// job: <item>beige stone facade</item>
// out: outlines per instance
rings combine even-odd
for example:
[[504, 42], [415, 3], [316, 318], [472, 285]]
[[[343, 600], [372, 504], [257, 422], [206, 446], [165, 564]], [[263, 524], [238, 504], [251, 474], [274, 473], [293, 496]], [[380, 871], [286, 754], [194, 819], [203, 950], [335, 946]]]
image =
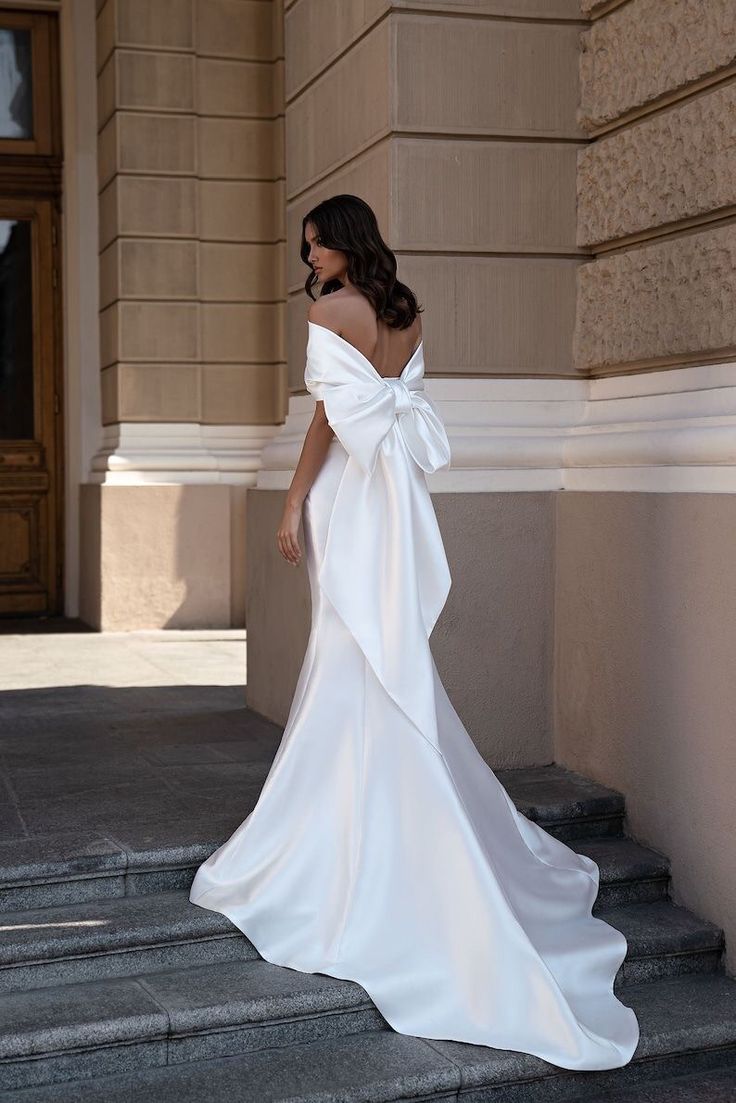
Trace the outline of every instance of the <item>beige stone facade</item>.
[[[85, 534], [98, 528], [102, 548], [116, 549], [126, 542], [131, 513], [145, 519], [142, 529], [156, 534], [146, 554], [147, 574], [156, 579], [157, 600], [141, 600], [134, 570], [101, 571], [99, 589], [89, 574], [81, 579], [80, 610], [86, 620], [103, 628], [243, 624], [242, 552], [246, 486], [253, 482], [259, 451], [284, 417], [283, 290], [283, 57], [281, 8], [267, 0], [167, 0], [155, 5], [130, 0], [103, 0], [96, 13], [97, 121], [100, 257], [99, 262], [101, 417], [110, 447], [97, 457], [97, 485], [86, 488], [82, 516]], [[215, 553], [181, 539], [181, 511], [186, 510], [185, 525], [218, 537]]]
[[731, 598], [736, 482], [736, 193], [736, 14], [732, 0], [147, 0], [64, 0], [60, 10], [65, 135], [64, 224], [66, 487], [66, 611], [99, 628], [248, 625], [248, 704], [283, 723], [304, 651], [310, 611], [306, 573], [288, 570], [276, 551], [274, 531], [313, 405], [303, 381], [307, 305], [298, 246], [303, 213], [330, 194], [353, 191], [371, 203], [407, 282], [423, 304], [428, 390], [445, 416], [453, 453], [452, 467], [429, 478], [453, 574], [453, 588], [432, 640], [438, 666], [456, 708], [491, 766], [563, 762], [624, 790], [638, 837], [670, 855], [684, 902], [724, 926], [733, 948], [736, 867], [721, 843], [733, 833], [733, 697], [729, 658], [736, 644]]

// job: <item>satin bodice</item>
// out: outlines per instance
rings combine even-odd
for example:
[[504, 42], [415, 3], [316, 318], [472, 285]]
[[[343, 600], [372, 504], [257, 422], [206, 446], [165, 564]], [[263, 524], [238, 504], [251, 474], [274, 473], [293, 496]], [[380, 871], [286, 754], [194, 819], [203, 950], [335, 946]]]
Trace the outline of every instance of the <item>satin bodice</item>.
[[324, 402], [327, 419], [345, 448], [367, 474], [372, 474], [387, 437], [393, 432], [399, 435], [408, 453], [425, 472], [431, 473], [450, 464], [451, 450], [444, 426], [424, 388], [424, 344], [422, 340], [398, 377], [383, 377], [360, 351], [334, 331], [310, 321], [304, 384], [317, 400]]

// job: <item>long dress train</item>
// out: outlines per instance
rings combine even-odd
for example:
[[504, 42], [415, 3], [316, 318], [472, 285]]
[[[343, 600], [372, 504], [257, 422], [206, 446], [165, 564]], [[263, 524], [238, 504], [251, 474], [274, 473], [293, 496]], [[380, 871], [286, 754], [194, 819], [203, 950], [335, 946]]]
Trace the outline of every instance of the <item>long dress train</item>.
[[591, 913], [599, 888], [599, 868], [521, 814], [476, 748], [443, 688], [429, 646], [429, 636], [448, 595], [451, 578], [425, 474], [450, 464], [450, 449], [443, 423], [424, 390], [424, 348], [421, 342], [398, 378], [383, 378], [362, 353], [335, 332], [309, 321], [305, 384], [320, 401], [336, 434], [303, 505], [303, 529], [312, 605], [311, 632], [282, 739], [255, 807], [230, 838], [199, 867], [191, 889], [191, 902], [227, 915], [270, 963], [359, 982], [394, 1029], [407, 1035], [469, 1042], [533, 1054], [568, 1070], [613, 1069], [629, 1062], [637, 1045], [640, 1031], [635, 1013], [615, 996], [612, 983], [628, 948], [624, 935]]

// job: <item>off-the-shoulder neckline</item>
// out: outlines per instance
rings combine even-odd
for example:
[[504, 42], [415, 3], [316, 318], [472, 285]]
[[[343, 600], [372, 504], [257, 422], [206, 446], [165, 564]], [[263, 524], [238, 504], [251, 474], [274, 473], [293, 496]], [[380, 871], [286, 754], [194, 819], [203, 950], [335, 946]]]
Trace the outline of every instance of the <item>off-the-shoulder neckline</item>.
[[311, 320], [307, 319], [307, 324], [313, 326], [330, 334], [346, 345], [368, 365], [378, 378], [383, 380], [394, 379], [400, 379], [405, 373], [423, 345], [423, 337], [398, 376], [383, 376], [361, 351], [335, 331]]

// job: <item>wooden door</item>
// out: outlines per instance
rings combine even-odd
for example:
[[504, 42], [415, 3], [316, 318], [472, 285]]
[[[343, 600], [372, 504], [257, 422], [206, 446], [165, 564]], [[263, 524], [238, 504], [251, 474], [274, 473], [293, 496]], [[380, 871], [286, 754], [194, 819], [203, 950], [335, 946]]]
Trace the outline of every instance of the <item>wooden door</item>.
[[0, 10], [0, 614], [50, 614], [62, 612], [62, 410], [60, 344], [58, 232], [60, 197], [60, 157], [58, 120], [56, 26], [53, 15]]

